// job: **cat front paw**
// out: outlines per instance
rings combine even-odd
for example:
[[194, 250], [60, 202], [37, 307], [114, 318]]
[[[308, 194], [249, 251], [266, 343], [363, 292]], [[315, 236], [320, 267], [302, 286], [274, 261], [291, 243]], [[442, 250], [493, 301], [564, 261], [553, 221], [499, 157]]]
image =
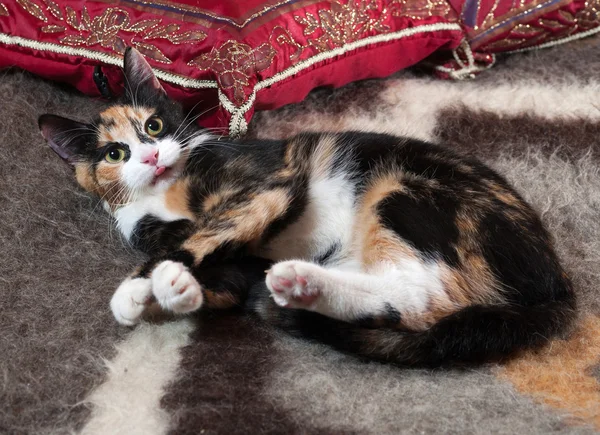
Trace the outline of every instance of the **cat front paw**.
[[152, 301], [152, 284], [150, 279], [146, 278], [128, 278], [118, 287], [113, 296], [110, 303], [110, 307], [117, 322], [123, 325], [130, 326], [138, 323], [145, 309]]
[[167, 260], [159, 264], [153, 271], [151, 276], [152, 286], [152, 290], [156, 299], [162, 308], [180, 314], [191, 312], [201, 308], [203, 301], [202, 289], [200, 285], [184, 264]]
[[273, 300], [280, 306], [288, 308], [303, 308], [308, 309], [312, 308], [321, 294], [321, 291], [316, 283], [315, 276], [318, 271], [319, 266], [300, 261], [286, 261], [275, 264], [267, 273], [266, 280], [266, 284], [271, 293]]

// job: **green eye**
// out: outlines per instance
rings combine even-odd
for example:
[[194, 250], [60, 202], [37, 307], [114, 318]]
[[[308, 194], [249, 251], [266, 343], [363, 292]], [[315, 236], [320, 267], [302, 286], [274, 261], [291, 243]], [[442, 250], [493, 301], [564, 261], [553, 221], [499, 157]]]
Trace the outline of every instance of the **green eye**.
[[125, 151], [121, 148], [112, 148], [106, 153], [105, 158], [107, 162], [112, 163], [118, 163], [122, 161], [125, 157]]
[[145, 125], [145, 129], [147, 133], [151, 136], [155, 136], [161, 133], [163, 129], [163, 121], [158, 117], [152, 117], [147, 120]]

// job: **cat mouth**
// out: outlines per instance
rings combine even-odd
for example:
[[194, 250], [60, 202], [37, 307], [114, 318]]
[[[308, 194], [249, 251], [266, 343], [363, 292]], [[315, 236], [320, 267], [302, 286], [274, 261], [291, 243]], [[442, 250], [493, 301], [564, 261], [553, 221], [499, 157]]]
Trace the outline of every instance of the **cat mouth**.
[[174, 170], [170, 167], [160, 166], [155, 169], [154, 176], [152, 183], [153, 185], [160, 181], [170, 177], [172, 175], [173, 171]]

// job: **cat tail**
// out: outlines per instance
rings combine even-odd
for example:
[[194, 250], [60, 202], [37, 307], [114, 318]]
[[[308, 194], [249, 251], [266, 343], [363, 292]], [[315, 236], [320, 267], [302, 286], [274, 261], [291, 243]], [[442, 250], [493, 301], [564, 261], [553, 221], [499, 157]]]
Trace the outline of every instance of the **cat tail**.
[[270, 323], [287, 331], [293, 335], [310, 339], [329, 345], [339, 350], [375, 360], [405, 365], [436, 366], [448, 364], [469, 364], [496, 361], [522, 349], [540, 347], [566, 328], [575, 316], [575, 299], [572, 293], [564, 294], [564, 298], [533, 306], [489, 306], [477, 305], [466, 308], [444, 318], [427, 330], [413, 332], [390, 329], [370, 329], [324, 316], [317, 313], [301, 310], [278, 308], [262, 291], [259, 297], [254, 296], [250, 301], [254, 311]]

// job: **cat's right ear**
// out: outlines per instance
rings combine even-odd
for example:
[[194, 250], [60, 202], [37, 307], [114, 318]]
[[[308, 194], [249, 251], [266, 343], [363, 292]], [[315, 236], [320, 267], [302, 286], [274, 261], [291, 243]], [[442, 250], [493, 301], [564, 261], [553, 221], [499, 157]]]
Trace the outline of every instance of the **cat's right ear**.
[[46, 140], [51, 149], [55, 152], [65, 161], [71, 164], [74, 164], [78, 156], [82, 155], [93, 139], [94, 131], [92, 126], [68, 119], [60, 116], [48, 114], [39, 116], [38, 123], [42, 135]]
[[124, 58], [125, 90], [127, 98], [133, 101], [137, 99], [139, 92], [144, 92], [165, 97], [166, 93], [159, 81], [156, 77], [151, 67], [140, 52], [132, 47], [128, 47], [125, 51]]

